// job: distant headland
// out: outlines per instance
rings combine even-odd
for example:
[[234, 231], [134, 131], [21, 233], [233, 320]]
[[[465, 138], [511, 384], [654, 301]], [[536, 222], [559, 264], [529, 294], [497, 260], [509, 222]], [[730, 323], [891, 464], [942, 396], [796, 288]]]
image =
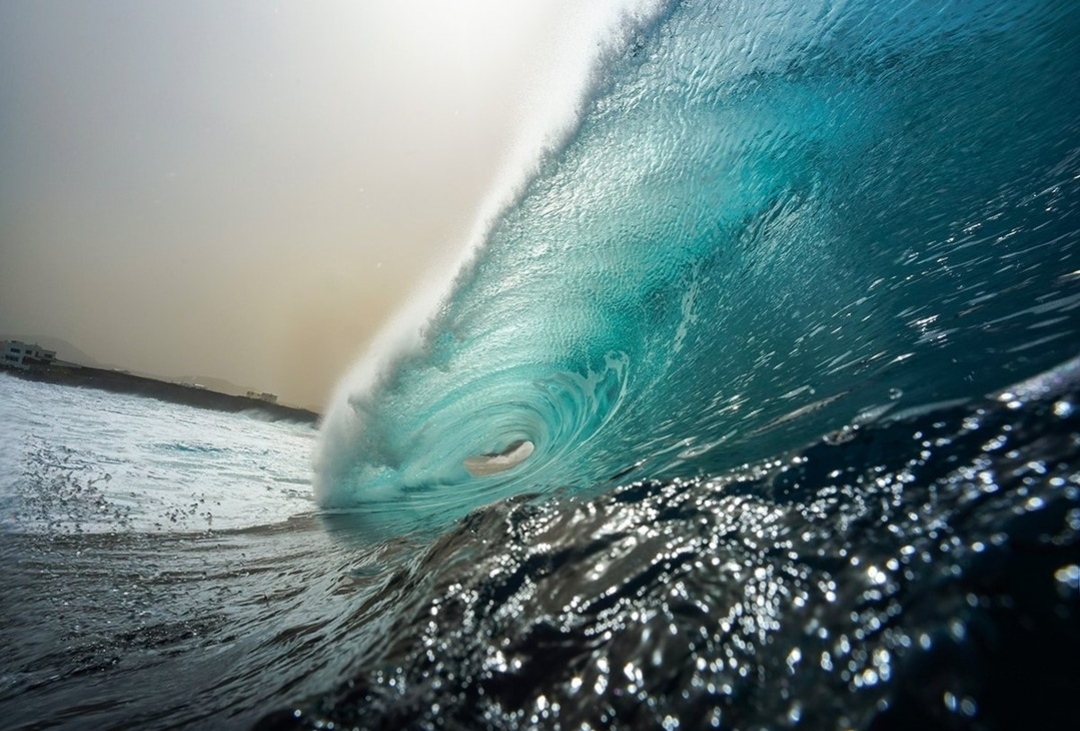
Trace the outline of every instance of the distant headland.
[[218, 392], [198, 383], [177, 383], [116, 369], [92, 367], [58, 360], [55, 351], [43, 348], [36, 343], [9, 340], [0, 342], [0, 371], [27, 380], [131, 394], [194, 407], [234, 413], [251, 411], [263, 414], [272, 419], [317, 424], [320, 418], [319, 414], [311, 410], [279, 404], [273, 394], [250, 391], [244, 396]]

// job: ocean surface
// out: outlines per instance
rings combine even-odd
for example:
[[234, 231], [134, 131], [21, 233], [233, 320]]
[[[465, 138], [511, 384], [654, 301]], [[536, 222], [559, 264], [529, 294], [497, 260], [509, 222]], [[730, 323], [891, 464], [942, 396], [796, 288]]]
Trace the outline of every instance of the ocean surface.
[[571, 121], [509, 190], [443, 295], [417, 318], [401, 317], [342, 382], [320, 429], [0, 377], [0, 716], [13, 728], [510, 729], [1073, 729], [1080, 656], [1080, 4], [1065, 1], [721, 2], [643, 3], [606, 31]]

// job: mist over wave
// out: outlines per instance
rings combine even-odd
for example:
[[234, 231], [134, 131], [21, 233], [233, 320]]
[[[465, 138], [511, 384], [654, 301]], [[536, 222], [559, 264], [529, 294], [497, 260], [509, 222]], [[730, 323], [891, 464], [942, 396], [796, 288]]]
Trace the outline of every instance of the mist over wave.
[[[369, 375], [358, 386], [347, 380], [324, 425], [316, 468], [316, 496], [325, 508], [358, 508], [374, 520], [426, 521], [455, 516], [509, 494], [601, 486], [606, 480], [708, 473], [793, 448], [830, 429], [912, 406], [982, 395], [1072, 356], [1077, 286], [1080, 30], [1076, 8], [1065, 2], [976, 2], [962, 4], [845, 2], [669, 3], [618, 23], [570, 126], [491, 225], [410, 348], [374, 354], [358, 368]], [[506, 459], [525, 443], [529, 456]]]

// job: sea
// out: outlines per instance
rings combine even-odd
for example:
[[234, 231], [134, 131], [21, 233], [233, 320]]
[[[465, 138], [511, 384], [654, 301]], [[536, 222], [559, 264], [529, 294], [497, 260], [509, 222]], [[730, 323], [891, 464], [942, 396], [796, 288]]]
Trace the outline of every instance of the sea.
[[571, 111], [507, 190], [444, 290], [396, 320], [342, 381], [318, 427], [0, 376], [0, 715], [8, 728], [500, 729], [1073, 729], [1080, 714], [1080, 91], [1080, 4], [1062, 0], [757, 0], [630, 3], [600, 34]]

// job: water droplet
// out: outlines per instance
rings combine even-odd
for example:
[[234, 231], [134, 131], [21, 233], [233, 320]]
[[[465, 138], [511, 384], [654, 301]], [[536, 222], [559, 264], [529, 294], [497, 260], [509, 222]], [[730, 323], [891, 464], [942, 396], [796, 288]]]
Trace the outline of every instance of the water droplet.
[[1059, 594], [1066, 596], [1073, 594], [1080, 593], [1080, 566], [1074, 564], [1071, 564], [1060, 567], [1054, 574]]

